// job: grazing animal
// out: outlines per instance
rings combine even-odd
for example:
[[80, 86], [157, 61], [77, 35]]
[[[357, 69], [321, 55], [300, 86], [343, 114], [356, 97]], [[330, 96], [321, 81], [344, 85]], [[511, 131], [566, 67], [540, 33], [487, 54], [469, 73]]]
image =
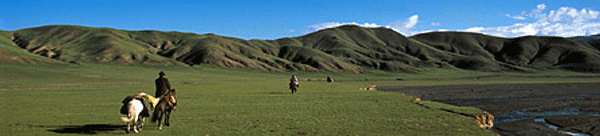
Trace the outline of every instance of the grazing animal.
[[368, 85], [368, 87], [366, 88], [359, 88], [359, 90], [372, 91], [377, 91], [376, 86], [377, 85]]
[[327, 82], [331, 83], [334, 82], [333, 78], [329, 77], [327, 77]]
[[121, 114], [124, 114], [128, 116], [126, 117], [121, 117], [121, 121], [127, 122], [127, 128], [126, 132], [129, 133], [131, 129], [131, 125], [133, 125], [133, 130], [136, 134], [140, 131], [144, 124], [146, 116], [147, 117], [149, 117], [149, 110], [148, 106], [144, 105], [145, 101], [142, 97], [146, 94], [144, 93], [139, 93], [134, 96], [130, 96], [126, 97], [123, 101], [123, 105], [121, 109]]
[[488, 113], [484, 114], [475, 115], [474, 118], [476, 119], [476, 123], [480, 128], [485, 129], [490, 129], [494, 126], [493, 125], [494, 116]]
[[422, 99], [418, 97], [414, 97], [412, 101], [416, 103], [420, 102], [421, 100]]
[[152, 120], [150, 121], [154, 122], [158, 121], [158, 129], [162, 131], [162, 126], [161, 121], [163, 117], [163, 115], [166, 115], [164, 123], [164, 125], [169, 126], [170, 126], [169, 118], [172, 111], [172, 110], [176, 110], [177, 100], [177, 95], [175, 89], [171, 89], [171, 90], [161, 96], [159, 96], [159, 100], [154, 110]]

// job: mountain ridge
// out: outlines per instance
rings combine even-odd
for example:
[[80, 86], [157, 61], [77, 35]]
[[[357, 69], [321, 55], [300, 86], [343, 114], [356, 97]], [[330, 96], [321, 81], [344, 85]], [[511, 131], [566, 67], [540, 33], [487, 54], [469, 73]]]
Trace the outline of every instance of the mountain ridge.
[[600, 40], [600, 34], [595, 34], [597, 35], [583, 36], [579, 36], [571, 37], [568, 39], [572, 39], [576, 41], [583, 41], [590, 42], [598, 40]]
[[[178, 66], [211, 65], [228, 68], [237, 68], [272, 71], [349, 72], [360, 73], [376, 70], [417, 73], [426, 67], [447, 68], [497, 72], [502, 71], [516, 71], [531, 72], [555, 69], [560, 69], [585, 72], [600, 72], [600, 61], [599, 41], [578, 41], [568, 38], [540, 36], [529, 36], [513, 38], [505, 38], [465, 32], [431, 32], [408, 37], [386, 28], [366, 28], [350, 25], [320, 30], [306, 35], [272, 40], [247, 40], [210, 34], [201, 35], [190, 33], [151, 31], [130, 31], [107, 28], [96, 28], [80, 26], [55, 25], [23, 29], [15, 31], [0, 31], [0, 58], [0, 62], [34, 64], [32, 63], [90, 63], [155, 66]], [[10, 61], [15, 58], [21, 61]]]

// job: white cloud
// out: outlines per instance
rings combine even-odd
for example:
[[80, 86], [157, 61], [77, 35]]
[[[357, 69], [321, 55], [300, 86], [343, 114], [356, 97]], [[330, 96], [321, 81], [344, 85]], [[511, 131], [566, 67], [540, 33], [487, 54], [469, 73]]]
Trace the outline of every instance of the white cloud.
[[414, 15], [404, 20], [394, 21], [396, 22], [389, 23], [386, 27], [396, 31], [404, 35], [410, 35], [414, 34], [413, 28], [415, 27], [418, 22], [419, 15]]
[[568, 7], [562, 7], [558, 10], [554, 11], [550, 11], [550, 13], [542, 19], [547, 19], [547, 21], [554, 22], [559, 22], [563, 21], [567, 22], [580, 23], [591, 20], [596, 19], [597, 19], [600, 12], [591, 10], [592, 9], [581, 9], [579, 12], [577, 9]]
[[458, 31], [474, 32], [503, 37], [516, 37], [529, 35], [548, 36], [556, 36], [567, 37], [587, 35], [597, 34], [600, 33], [600, 21], [598, 18], [600, 12], [590, 9], [578, 9], [570, 7], [561, 7], [556, 10], [551, 10], [548, 12], [543, 12], [546, 8], [546, 4], [539, 4], [536, 8], [528, 12], [524, 11], [519, 15], [506, 15], [507, 17], [525, 21], [531, 19], [529, 22], [521, 22], [508, 26], [486, 27], [473, 27]]
[[507, 14], [508, 17], [515, 19], [521, 20], [525, 20], [527, 16], [528, 17], [539, 17], [544, 16], [546, 15], [542, 12], [546, 9], [546, 5], [544, 4], [538, 4], [535, 9], [532, 9], [532, 10], [528, 12], [526, 11], [522, 11], [520, 15], [509, 15]]
[[521, 20], [525, 20], [525, 17], [520, 15], [512, 15], [506, 14], [507, 17], [514, 19]]
[[419, 19], [418, 15], [414, 15], [410, 17], [409, 18], [409, 19], [405, 21], [404, 22], [404, 28], [410, 29], [415, 28], [413, 27], [417, 24], [418, 20], [418, 17]]
[[[385, 26], [374, 23], [340, 22], [332, 22], [324, 23], [308, 26], [304, 33], [309, 33], [323, 29], [336, 27], [344, 25], [356, 25], [369, 28], [382, 27], [389, 28], [407, 36], [411, 36], [415, 34], [436, 31], [461, 31], [481, 33], [494, 36], [505, 37], [517, 37], [530, 35], [545, 36], [556, 36], [567, 37], [598, 34], [600, 33], [600, 12], [598, 11], [586, 8], [578, 9], [571, 7], [561, 7], [555, 10], [547, 10], [546, 4], [539, 4], [534, 9], [527, 11], [523, 11], [516, 15], [505, 14], [507, 18], [515, 19], [520, 21], [512, 25], [505, 26], [485, 27], [473, 27], [465, 29], [455, 29], [419, 30], [415, 30], [419, 20], [419, 15], [414, 15], [404, 19], [389, 23]], [[434, 22], [430, 26], [438, 26], [442, 23]]]

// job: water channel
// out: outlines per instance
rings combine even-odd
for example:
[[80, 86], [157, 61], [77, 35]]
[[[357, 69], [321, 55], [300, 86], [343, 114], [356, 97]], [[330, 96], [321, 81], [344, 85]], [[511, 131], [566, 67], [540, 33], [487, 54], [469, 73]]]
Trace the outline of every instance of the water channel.
[[[429, 86], [394, 86], [378, 88], [383, 91], [400, 92], [412, 96], [418, 96], [425, 100], [435, 101], [457, 106], [471, 106], [476, 107], [494, 114], [494, 127], [499, 124], [529, 120], [533, 120], [533, 123], [537, 123], [554, 130], [562, 134], [580, 136], [586, 136], [587, 134], [568, 132], [565, 129], [547, 122], [545, 118], [550, 117], [591, 116], [600, 116], [600, 110], [589, 110], [599, 104], [600, 97], [598, 83], [560, 83], [558, 84], [505, 84], [483, 85], [451, 85]], [[515, 129], [510, 131], [518, 131], [519, 127]]]
[[[585, 115], [596, 116], [600, 116], [600, 112], [582, 112], [576, 107], [568, 107], [561, 111], [538, 111], [534, 112], [518, 111], [510, 113], [506, 113], [498, 116], [495, 116], [494, 121], [494, 125], [510, 122], [520, 121], [532, 119], [536, 122], [548, 127], [559, 132], [563, 134], [575, 136], [590, 136], [587, 134], [576, 133], [560, 130], [560, 127], [550, 124], [544, 119], [544, 117], [561, 116], [578, 116]], [[456, 106], [462, 103], [478, 102], [497, 101], [504, 100], [502, 101], [510, 100], [514, 100], [534, 98], [536, 97], [518, 97], [516, 98], [497, 98], [476, 100], [464, 101], [455, 101], [447, 102], [447, 104], [455, 105]], [[547, 98], [553, 100], [572, 99], [576, 98], [578, 99], [591, 98], [596, 97], [600, 97], [600, 95], [570, 95], [564, 96], [550, 96]]]

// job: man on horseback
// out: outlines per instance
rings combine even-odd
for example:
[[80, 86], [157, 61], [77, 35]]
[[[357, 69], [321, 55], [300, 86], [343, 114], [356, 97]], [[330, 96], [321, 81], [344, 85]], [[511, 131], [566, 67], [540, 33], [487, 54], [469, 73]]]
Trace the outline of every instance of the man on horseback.
[[297, 90], [297, 89], [299, 86], [299, 82], [296, 76], [294, 75], [293, 74], [290, 80], [289, 86], [292, 92], [293, 95]]
[[169, 121], [170, 115], [172, 110], [177, 110], [176, 106], [177, 104], [177, 95], [175, 89], [171, 89], [171, 88], [170, 84], [163, 71], [159, 71], [159, 77], [155, 80], [156, 90], [155, 95], [158, 100], [158, 102], [155, 107], [152, 119], [152, 123], [158, 121], [158, 126], [159, 130], [162, 130], [162, 125], [160, 120], [162, 120], [163, 115], [166, 115], [164, 124], [168, 126], [170, 125]]
[[299, 82], [296, 76], [294, 75], [292, 75], [292, 79], [291, 77], [290, 82], [296, 85], [297, 86], [299, 86]]
[[153, 113], [152, 120], [150, 121], [154, 122], [158, 121], [158, 129], [162, 131], [162, 126], [161, 121], [163, 117], [163, 115], [165, 116], [165, 120], [164, 125], [169, 126], [170, 126], [169, 120], [171, 112], [178, 109], [175, 107], [177, 104], [177, 94], [175, 90], [176, 89], [171, 89], [171, 90], [164, 94], [160, 97], [158, 103], [155, 108]]
[[169, 91], [171, 90], [171, 88], [170, 84], [168, 80], [165, 76], [166, 76], [164, 72], [162, 71], [159, 72], [159, 76], [155, 81], [156, 89], [155, 96], [156, 98], [160, 98], [161, 96], [165, 94]]

